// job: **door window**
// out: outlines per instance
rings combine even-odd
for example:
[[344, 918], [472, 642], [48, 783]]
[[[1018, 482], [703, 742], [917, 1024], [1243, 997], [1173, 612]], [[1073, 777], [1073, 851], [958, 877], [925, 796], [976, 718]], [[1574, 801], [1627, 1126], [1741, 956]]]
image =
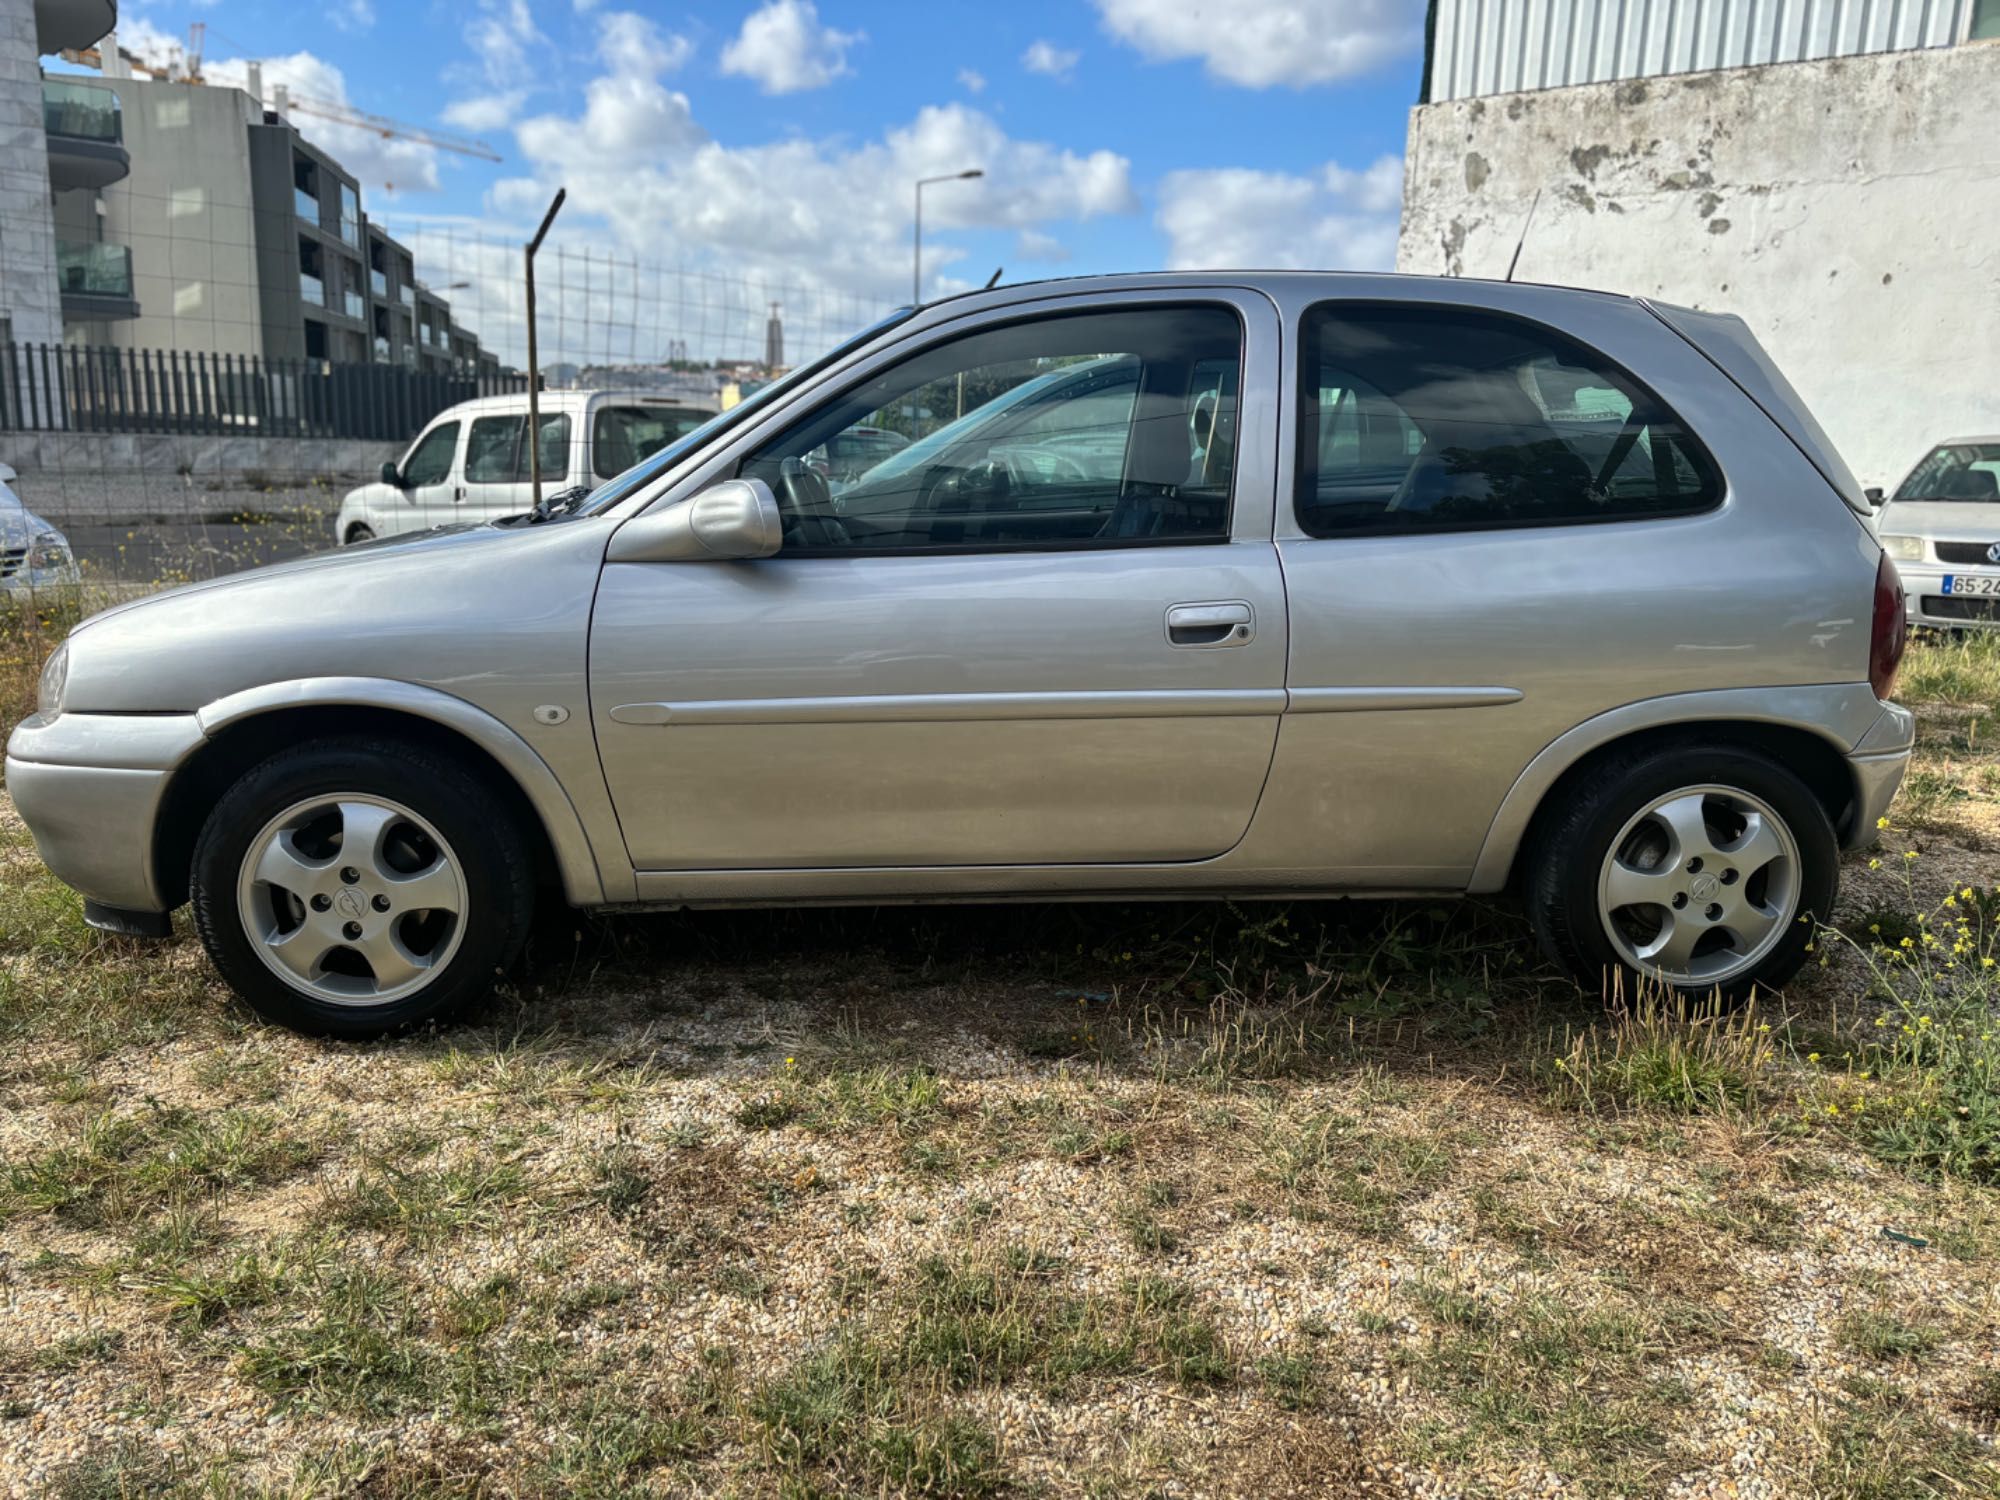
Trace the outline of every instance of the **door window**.
[[1235, 450], [1241, 329], [1234, 312], [1211, 305], [1068, 315], [993, 328], [932, 346], [829, 402], [745, 460], [739, 472], [770, 484], [784, 519], [783, 553], [1007, 550], [1226, 541]]
[[[571, 422], [568, 414], [553, 414], [540, 417], [540, 467], [544, 482], [564, 480], [570, 471], [569, 447]], [[531, 480], [531, 457], [524, 443], [519, 450], [514, 473], [516, 481], [526, 483]]]
[[1711, 459], [1663, 402], [1602, 356], [1550, 329], [1516, 318], [1457, 309], [1324, 303], [1306, 312], [1302, 328], [1297, 514], [1302, 529], [1318, 537], [1562, 524], [1692, 513], [1718, 504], [1723, 486]]
[[454, 421], [437, 425], [423, 435], [405, 460], [402, 472], [405, 484], [412, 488], [444, 482], [451, 473], [460, 425]]
[[524, 417], [518, 415], [478, 418], [472, 422], [468, 433], [465, 463], [465, 477], [468, 484], [509, 483], [513, 481], [520, 435], [525, 425]]

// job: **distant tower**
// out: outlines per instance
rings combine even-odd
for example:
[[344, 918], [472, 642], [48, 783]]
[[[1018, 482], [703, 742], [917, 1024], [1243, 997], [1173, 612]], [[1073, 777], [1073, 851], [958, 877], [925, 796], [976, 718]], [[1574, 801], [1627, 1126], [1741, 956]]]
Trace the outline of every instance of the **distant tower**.
[[768, 369], [775, 370], [784, 364], [784, 341], [780, 304], [774, 301], [769, 304], [770, 311], [766, 327], [764, 363]]

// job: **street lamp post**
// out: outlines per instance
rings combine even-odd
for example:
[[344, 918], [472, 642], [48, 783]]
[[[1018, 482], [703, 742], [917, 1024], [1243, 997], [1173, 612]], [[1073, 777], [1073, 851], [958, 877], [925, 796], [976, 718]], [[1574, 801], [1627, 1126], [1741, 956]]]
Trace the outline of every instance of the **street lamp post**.
[[913, 243], [913, 304], [921, 306], [921, 251], [922, 191], [925, 186], [950, 181], [983, 178], [983, 169], [975, 168], [956, 173], [919, 179], [915, 184], [915, 209]]

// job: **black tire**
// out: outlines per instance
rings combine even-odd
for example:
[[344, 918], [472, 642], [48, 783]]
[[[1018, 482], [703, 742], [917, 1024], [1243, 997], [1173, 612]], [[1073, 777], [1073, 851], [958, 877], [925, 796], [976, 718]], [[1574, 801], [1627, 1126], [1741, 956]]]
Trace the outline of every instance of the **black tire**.
[[[394, 738], [354, 736], [315, 740], [281, 752], [246, 772], [219, 800], [197, 840], [192, 862], [191, 893], [195, 924], [210, 958], [231, 988], [262, 1017], [306, 1034], [352, 1039], [370, 1039], [449, 1017], [484, 998], [520, 955], [533, 913], [535, 878], [527, 841], [493, 789], [453, 757]], [[429, 822], [457, 856], [467, 909], [457, 948], [415, 992], [377, 1003], [344, 1003], [318, 998], [281, 978], [258, 954], [258, 938], [246, 931], [237, 896], [239, 873], [259, 833], [285, 810], [311, 798], [346, 794], [393, 799]]]
[[1830, 916], [1838, 885], [1840, 848], [1828, 814], [1818, 798], [1796, 775], [1763, 753], [1738, 745], [1711, 742], [1658, 746], [1608, 758], [1551, 794], [1561, 799], [1539, 822], [1526, 852], [1525, 891], [1530, 918], [1543, 950], [1589, 991], [1612, 995], [1614, 975], [1622, 975], [1623, 994], [1632, 995], [1639, 976], [1624, 961], [1605, 930], [1598, 899], [1599, 878], [1615, 837], [1652, 802], [1687, 786], [1712, 785], [1740, 790], [1760, 800], [1786, 824], [1800, 855], [1798, 911], [1775, 943], [1752, 968], [1722, 984], [1676, 984], [1673, 988], [1692, 997], [1719, 993], [1727, 1003], [1742, 1001], [1755, 989], [1778, 989], [1800, 968], [1817, 926]]
[[372, 528], [365, 524], [357, 523], [348, 529], [344, 541], [346, 545], [353, 545], [375, 539], [376, 534]]

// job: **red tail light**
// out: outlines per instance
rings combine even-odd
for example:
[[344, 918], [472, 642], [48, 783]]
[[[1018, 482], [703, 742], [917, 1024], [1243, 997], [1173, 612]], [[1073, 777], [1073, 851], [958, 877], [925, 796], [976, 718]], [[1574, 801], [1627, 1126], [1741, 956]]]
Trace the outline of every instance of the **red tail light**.
[[1907, 642], [1907, 626], [1904, 588], [1894, 563], [1885, 552], [1880, 559], [1874, 590], [1869, 675], [1870, 684], [1878, 699], [1890, 699]]

